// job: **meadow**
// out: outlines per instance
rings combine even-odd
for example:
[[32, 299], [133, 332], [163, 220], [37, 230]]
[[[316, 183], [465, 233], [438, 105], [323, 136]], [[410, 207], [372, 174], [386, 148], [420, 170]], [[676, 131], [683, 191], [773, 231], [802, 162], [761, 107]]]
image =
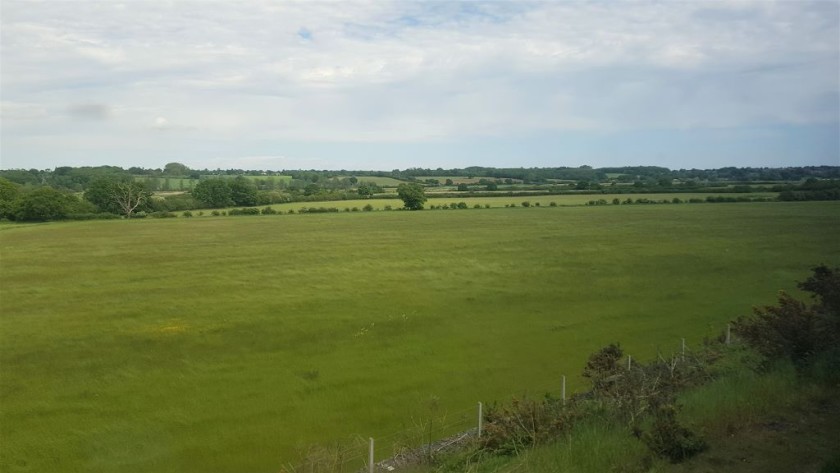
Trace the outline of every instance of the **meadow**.
[[719, 333], [729, 319], [750, 312], [753, 305], [774, 303], [777, 289], [791, 290], [815, 263], [840, 264], [840, 206], [837, 202], [767, 203], [574, 207], [496, 208], [461, 211], [379, 212], [71, 222], [0, 227], [0, 471], [276, 472], [310, 446], [360, 437], [382, 437], [412, 426], [429, 413], [468, 410], [478, 401], [504, 400], [513, 394], [558, 389], [560, 375], [568, 374], [570, 391], [587, 388], [578, 375], [588, 355], [609, 342], [620, 341], [627, 352], [640, 359], [677, 348], [683, 336], [691, 346]]
[[[666, 200], [670, 201], [676, 197], [685, 202], [692, 198], [704, 200], [709, 196], [718, 196], [723, 194], [697, 193], [658, 193], [656, 194], [575, 194], [524, 196], [506, 196], [501, 194], [473, 197], [429, 198], [424, 206], [427, 210], [432, 206], [440, 206], [463, 202], [467, 204], [468, 208], [472, 208], [476, 205], [481, 207], [500, 208], [515, 206], [519, 207], [526, 201], [532, 206], [550, 206], [552, 202], [559, 206], [582, 206], [593, 200], [604, 199], [611, 203], [614, 198], [618, 198], [622, 201], [629, 199], [647, 199], [655, 201]], [[388, 198], [354, 199], [331, 201], [305, 202], [293, 202], [270, 205], [279, 212], [298, 211], [302, 208], [318, 207], [333, 208], [343, 211], [356, 209], [361, 210], [368, 204], [375, 210], [385, 210], [389, 205], [392, 210], [403, 208], [403, 201], [395, 197]], [[749, 193], [752, 198], [775, 198], [779, 193]], [[228, 209], [212, 209], [203, 211], [202, 215], [209, 215], [212, 210], [224, 211]], [[192, 211], [193, 216], [197, 215], [198, 211]], [[731, 196], [738, 196], [735, 194], [727, 194]]]

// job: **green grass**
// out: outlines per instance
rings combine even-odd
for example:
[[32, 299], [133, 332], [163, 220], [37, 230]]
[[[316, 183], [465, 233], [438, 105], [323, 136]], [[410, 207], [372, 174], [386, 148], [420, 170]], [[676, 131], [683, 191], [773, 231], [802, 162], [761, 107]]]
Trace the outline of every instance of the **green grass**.
[[[470, 209], [477, 204], [484, 208], [487, 204], [492, 208], [502, 208], [513, 205], [520, 208], [523, 202], [528, 201], [532, 206], [549, 207], [553, 201], [558, 206], [581, 206], [592, 200], [605, 199], [611, 204], [613, 198], [618, 198], [623, 201], [628, 198], [635, 200], [639, 198], [653, 200], [670, 200], [677, 197], [685, 202], [691, 198], [698, 198], [704, 200], [708, 196], [716, 196], [720, 194], [689, 193], [691, 194], [637, 194], [615, 195], [591, 195], [581, 194], [532, 196], [522, 197], [500, 196], [474, 197], [429, 198], [424, 206], [427, 210], [432, 206], [448, 205], [454, 203], [465, 202]], [[360, 210], [366, 205], [370, 204], [376, 210], [384, 210], [388, 204], [394, 210], [402, 208], [403, 202], [397, 198], [375, 198], [373, 199], [357, 199], [332, 201], [298, 202], [271, 205], [275, 210], [286, 212], [293, 209], [296, 213], [299, 209], [314, 207], [336, 208], [343, 212], [346, 209], [358, 208]], [[755, 193], [750, 195], [756, 197], [772, 198], [776, 197], [778, 193]], [[209, 216], [212, 209], [204, 209], [204, 215]], [[679, 204], [683, 205], [698, 205], [696, 204]], [[198, 211], [192, 211], [195, 216]]]
[[505, 400], [513, 393], [556, 391], [562, 374], [570, 375], [570, 389], [584, 389], [578, 374], [589, 352], [616, 340], [638, 359], [678, 347], [681, 336], [694, 345], [755, 304], [773, 303], [777, 289], [792, 289], [814, 263], [840, 263], [840, 206], [836, 203], [756, 203], [402, 212], [367, 212], [311, 215], [55, 223], [0, 226], [0, 471], [277, 471], [313, 444], [370, 436], [381, 438], [410, 427], [429, 412], [429, 398], [438, 398], [438, 412], [460, 412], [482, 401]]
[[[367, 182], [368, 183], [372, 183], [384, 187], [396, 187], [400, 184], [406, 182], [406, 181], [401, 180], [389, 177], [377, 176], [356, 176], [359, 183]], [[352, 177], [348, 175], [346, 176], [337, 176], [336, 179], [342, 179]]]

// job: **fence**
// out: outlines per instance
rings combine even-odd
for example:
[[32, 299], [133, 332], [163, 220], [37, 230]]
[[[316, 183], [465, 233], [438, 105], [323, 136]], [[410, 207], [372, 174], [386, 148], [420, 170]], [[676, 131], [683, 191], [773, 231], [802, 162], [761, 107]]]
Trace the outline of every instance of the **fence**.
[[[419, 464], [443, 453], [454, 450], [482, 437], [484, 429], [485, 406], [483, 402], [456, 411], [436, 412], [433, 401], [427, 418], [412, 419], [415, 428], [399, 430], [388, 435], [364, 438], [360, 437], [341, 444], [314, 447], [304, 454], [304, 458], [297, 464], [287, 464], [281, 471], [285, 473], [316, 473], [327, 472], [350, 473], [374, 473], [397, 471], [406, 466]], [[561, 375], [556, 384], [545, 389], [532, 389], [531, 392], [547, 393], [560, 391], [560, 401], [565, 405], [568, 399], [584, 394], [583, 392], [567, 394], [566, 375]], [[675, 355], [684, 362], [690, 351], [685, 338], [681, 338], [679, 351]], [[728, 324], [722, 341], [727, 345], [732, 344], [731, 324]], [[626, 355], [627, 371], [632, 369], [634, 361], [631, 355]]]

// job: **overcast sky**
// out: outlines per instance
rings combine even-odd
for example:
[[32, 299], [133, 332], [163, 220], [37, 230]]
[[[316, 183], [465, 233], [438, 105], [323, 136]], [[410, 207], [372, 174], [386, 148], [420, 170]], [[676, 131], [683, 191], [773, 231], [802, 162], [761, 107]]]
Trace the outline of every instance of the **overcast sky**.
[[47, 168], [58, 166], [109, 165], [159, 168], [174, 160], [195, 168], [294, 169], [403, 169], [408, 167], [661, 165], [671, 168], [840, 164], [840, 1], [736, 1], [448, 2], [133, 1], [0, 1], [2, 122], [0, 168]]

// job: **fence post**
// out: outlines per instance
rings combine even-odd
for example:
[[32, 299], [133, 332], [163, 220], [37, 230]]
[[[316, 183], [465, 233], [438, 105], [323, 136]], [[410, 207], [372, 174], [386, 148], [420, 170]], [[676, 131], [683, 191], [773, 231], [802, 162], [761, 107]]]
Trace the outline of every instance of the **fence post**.
[[731, 323], [729, 324], [727, 324], [726, 341], [726, 345], [730, 345], [731, 343]]
[[685, 361], [685, 357], [686, 347], [685, 338], [682, 338], [682, 360]]
[[628, 356], [627, 368], [629, 372], [630, 369], [631, 371], [631, 363], [632, 358], [629, 354]]
[[478, 422], [477, 437], [480, 438], [482, 433], [483, 411], [483, 407], [482, 402], [478, 402]]
[[369, 440], [369, 473], [374, 473], [375, 468], [374, 461], [374, 439], [371, 437]]
[[562, 401], [565, 406], [566, 402], [566, 377], [564, 374], [562, 377], [562, 392], [561, 390], [562, 396]]

